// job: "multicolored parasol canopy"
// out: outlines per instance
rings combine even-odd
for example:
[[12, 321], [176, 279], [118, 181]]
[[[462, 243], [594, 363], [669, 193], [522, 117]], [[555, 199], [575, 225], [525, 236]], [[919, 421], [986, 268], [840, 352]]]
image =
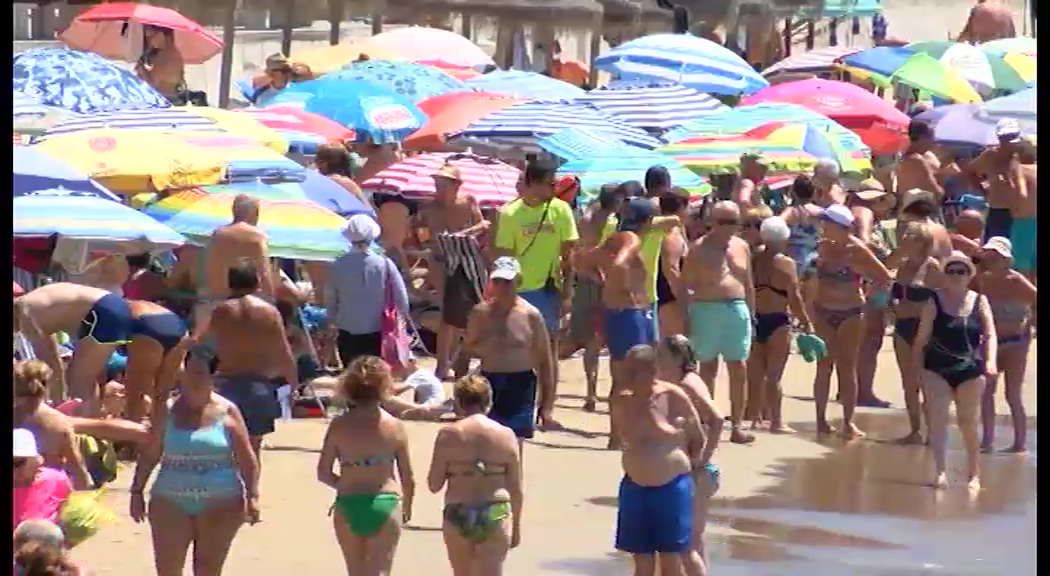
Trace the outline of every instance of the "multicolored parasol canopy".
[[[330, 261], [345, 253], [350, 245], [341, 233], [346, 221], [337, 214], [315, 203], [301, 200], [276, 200], [260, 199], [259, 227], [267, 234], [269, 251], [272, 256], [313, 261]], [[178, 192], [145, 207], [142, 212], [188, 237], [192, 243], [203, 244], [216, 228], [229, 223], [235, 194], [211, 194], [195, 188]]]
[[101, 198], [80, 196], [44, 194], [39, 196], [21, 196], [13, 199], [13, 236], [23, 238], [61, 236], [71, 239], [125, 244], [130, 251], [167, 250], [181, 245], [186, 241], [182, 235], [154, 219], [120, 203]]

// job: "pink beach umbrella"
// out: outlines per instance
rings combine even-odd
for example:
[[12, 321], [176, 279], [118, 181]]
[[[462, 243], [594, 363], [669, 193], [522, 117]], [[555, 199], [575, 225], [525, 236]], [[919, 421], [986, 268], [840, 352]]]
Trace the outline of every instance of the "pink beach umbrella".
[[518, 197], [517, 184], [521, 173], [518, 169], [495, 159], [466, 153], [429, 153], [408, 158], [382, 171], [362, 184], [363, 190], [397, 195], [407, 199], [422, 200], [433, 200], [436, 196], [435, 183], [432, 176], [447, 162], [458, 168], [462, 181], [460, 193], [472, 196], [482, 205], [502, 205]]
[[92, 8], [76, 17], [59, 36], [71, 48], [95, 53], [108, 58], [136, 62], [144, 52], [144, 27], [150, 26], [172, 30], [176, 47], [186, 64], [201, 64], [218, 54], [222, 48], [222, 41], [215, 35], [196, 22], [171, 9], [139, 3], [105, 3]]
[[493, 59], [483, 50], [464, 36], [443, 29], [411, 26], [381, 33], [363, 41], [367, 45], [393, 52], [415, 62], [438, 60], [454, 66], [472, 68], [495, 64]]

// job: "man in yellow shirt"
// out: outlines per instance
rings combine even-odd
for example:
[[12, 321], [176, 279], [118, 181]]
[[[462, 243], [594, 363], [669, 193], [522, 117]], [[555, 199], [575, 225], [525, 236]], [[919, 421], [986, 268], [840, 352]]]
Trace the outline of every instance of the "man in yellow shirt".
[[[557, 166], [553, 161], [541, 158], [530, 161], [522, 175], [521, 196], [500, 209], [494, 245], [499, 255], [513, 256], [520, 262], [522, 270], [517, 290], [520, 296], [541, 312], [551, 337], [551, 353], [557, 358], [559, 327], [564, 303], [571, 301], [572, 251], [579, 237], [572, 208], [565, 202], [554, 197], [554, 182]], [[558, 427], [557, 421], [541, 417], [540, 427]], [[555, 374], [555, 395], [557, 382], [557, 368]]]

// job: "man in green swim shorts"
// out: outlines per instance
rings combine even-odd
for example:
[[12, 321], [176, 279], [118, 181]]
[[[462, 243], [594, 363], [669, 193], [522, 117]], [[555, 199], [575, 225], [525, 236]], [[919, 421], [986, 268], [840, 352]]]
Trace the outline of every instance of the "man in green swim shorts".
[[740, 429], [746, 403], [747, 361], [750, 351], [752, 332], [752, 311], [754, 307], [754, 287], [751, 268], [751, 254], [747, 243], [736, 235], [741, 223], [740, 207], [732, 201], [720, 201], [711, 208], [708, 233], [695, 243], [688, 253], [683, 270], [683, 280], [687, 289], [692, 295], [689, 307], [688, 333], [699, 363], [699, 373], [713, 396], [719, 356], [726, 362], [730, 383], [730, 418], [732, 427], [730, 441], [741, 444], [753, 443], [754, 437]]

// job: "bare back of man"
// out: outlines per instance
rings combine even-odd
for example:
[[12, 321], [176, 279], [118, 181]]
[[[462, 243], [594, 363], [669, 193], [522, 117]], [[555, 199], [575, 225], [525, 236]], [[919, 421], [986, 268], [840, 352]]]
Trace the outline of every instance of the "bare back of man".
[[205, 250], [204, 283], [207, 298], [224, 298], [229, 296], [228, 273], [230, 268], [241, 261], [247, 261], [256, 267], [265, 278], [261, 278], [263, 290], [268, 294], [273, 294], [273, 285], [268, 273], [269, 267], [267, 260], [267, 236], [255, 226], [246, 222], [237, 222], [215, 229]]
[[[100, 288], [64, 282], [45, 285], [13, 300], [16, 327], [24, 333], [36, 353], [52, 370], [52, 380], [49, 384], [51, 400], [62, 403], [67, 392], [73, 397], [83, 399], [86, 415], [93, 415], [97, 407], [97, 379], [116, 347], [129, 341], [131, 329], [131, 312], [123, 298]], [[59, 331], [68, 334], [77, 344], [67, 374], [59, 357], [58, 342], [55, 336]]]
[[906, 152], [898, 164], [897, 177], [897, 191], [898, 197], [905, 192], [914, 189], [926, 190], [934, 193], [939, 201], [943, 195], [943, 189], [937, 180], [936, 175], [940, 168], [939, 162], [934, 155], [917, 152]]
[[296, 366], [280, 314], [276, 307], [254, 295], [244, 295], [219, 302], [212, 311], [209, 330], [216, 338], [216, 353], [218, 364], [216, 378], [216, 388], [218, 393], [237, 405], [244, 417], [254, 450], [258, 457], [263, 435], [274, 432], [276, 419], [280, 412], [275, 388], [282, 383], [297, 386]]
[[972, 8], [963, 30], [957, 39], [960, 42], [972, 42], [981, 43], [999, 39], [1011, 38], [1016, 36], [1016, 27], [1013, 20], [1013, 14], [1009, 7], [998, 0], [978, 0], [977, 4]]

